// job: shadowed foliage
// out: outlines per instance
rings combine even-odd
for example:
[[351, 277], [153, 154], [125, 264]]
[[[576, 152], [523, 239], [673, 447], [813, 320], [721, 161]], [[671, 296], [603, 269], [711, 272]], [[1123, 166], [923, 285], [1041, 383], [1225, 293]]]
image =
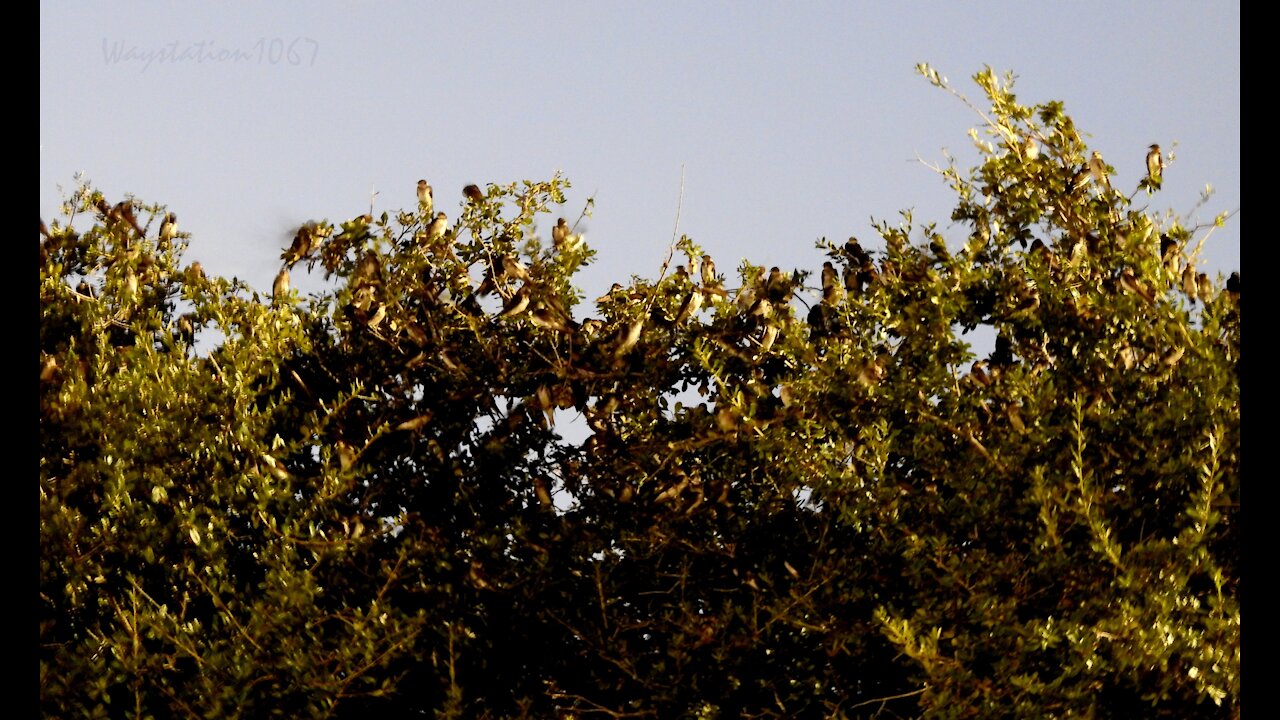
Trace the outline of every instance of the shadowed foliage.
[[[188, 239], [165, 208], [130, 198], [115, 203], [81, 183], [40, 239], [41, 710], [50, 717], [818, 718], [1239, 717], [1239, 275], [1213, 279], [1198, 267], [1205, 231], [1140, 207], [1178, 170], [1171, 161], [1126, 194], [1057, 103], [1018, 105], [1010, 76], [974, 75], [989, 104], [973, 134], [979, 166], [938, 168], [957, 198], [946, 237], [936, 224], [877, 221], [875, 240], [818, 241], [823, 268], [768, 269], [744, 260], [726, 272], [685, 236], [653, 279], [635, 275], [597, 300], [581, 298], [572, 278], [596, 253], [570, 223], [545, 221], [568, 185], [565, 179], [470, 187], [455, 210], [435, 196], [404, 212], [301, 225], [270, 295], [183, 261]], [[289, 280], [302, 272], [324, 275], [326, 289], [304, 298]], [[947, 81], [921, 65], [924, 77], [949, 92]]]

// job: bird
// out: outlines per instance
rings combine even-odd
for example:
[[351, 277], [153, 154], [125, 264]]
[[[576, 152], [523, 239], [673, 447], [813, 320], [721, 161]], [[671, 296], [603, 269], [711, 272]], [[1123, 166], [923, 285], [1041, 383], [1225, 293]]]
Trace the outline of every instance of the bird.
[[1195, 268], [1192, 264], [1188, 263], [1184, 267], [1182, 274], [1182, 288], [1184, 293], [1193, 301], [1198, 298], [1198, 286]]
[[432, 189], [425, 179], [420, 179], [417, 184], [417, 195], [421, 214], [425, 216], [430, 216], [433, 209], [433, 202]]
[[681, 325], [697, 313], [701, 307], [704, 299], [703, 293], [699, 288], [694, 288], [690, 292], [683, 303], [679, 311], [675, 320], [675, 325]]
[[552, 227], [552, 246], [558, 250], [564, 248], [564, 243], [568, 242], [568, 236], [571, 236], [568, 232], [568, 224], [567, 220], [563, 218], [559, 218], [556, 222], [556, 227]]
[[291, 267], [298, 262], [311, 256], [319, 244], [319, 238], [316, 223], [308, 222], [299, 227], [295, 234], [291, 244], [281, 256], [287, 267]]
[[375, 252], [369, 250], [361, 257], [356, 266], [350, 280], [353, 287], [377, 284], [381, 283], [381, 261]]
[[531, 292], [529, 284], [525, 284], [510, 297], [496, 317], [501, 318], [510, 317], [519, 314], [528, 308], [531, 300]]
[[1109, 191], [1111, 188], [1109, 180], [1107, 166], [1099, 151], [1096, 150], [1092, 152], [1088, 165], [1090, 176], [1099, 188]]
[[759, 341], [759, 348], [760, 354], [766, 353], [770, 350], [776, 339], [780, 330], [778, 325], [770, 323], [765, 326]]
[[277, 301], [283, 301], [290, 289], [290, 279], [288, 267], [281, 268], [274, 281], [273, 286], [273, 298]]
[[484, 200], [484, 194], [476, 184], [468, 184], [463, 189], [463, 194], [469, 201], [478, 203]]
[[528, 269], [522, 262], [515, 257], [510, 255], [503, 255], [501, 258], [501, 275], [523, 281], [527, 281], [531, 278]]
[[765, 287], [767, 295], [772, 302], [784, 302], [789, 299], [791, 291], [791, 285], [789, 280], [779, 267], [775, 266], [770, 269]]
[[1196, 280], [1201, 301], [1207, 304], [1213, 296], [1213, 286], [1211, 281], [1206, 273], [1197, 273]]
[[1237, 271], [1231, 273], [1226, 282], [1225, 288], [1232, 298], [1238, 301], [1240, 292], [1240, 273]]
[[860, 243], [856, 238], [851, 236], [846, 242], [844, 246], [844, 252], [850, 258], [852, 266], [860, 268], [868, 264], [871, 259], [868, 253], [861, 247]]
[[174, 213], [168, 212], [164, 217], [161, 224], [159, 234], [159, 240], [161, 248], [168, 247], [177, 234], [177, 221]]
[[701, 256], [700, 269], [700, 273], [702, 284], [708, 287], [716, 286], [718, 282], [715, 263], [709, 254], [704, 254]]
[[427, 225], [426, 230], [425, 240], [428, 245], [443, 237], [447, 231], [448, 227], [448, 222], [446, 214], [442, 211], [437, 213], [434, 219]]
[[634, 320], [621, 329], [619, 335], [619, 342], [614, 351], [614, 356], [615, 360], [619, 359], [630, 351], [637, 344], [642, 332], [644, 323], [643, 318]]
[[540, 328], [553, 330], [564, 333], [570, 334], [578, 328], [578, 323], [574, 321], [558, 302], [548, 299], [533, 303], [533, 308], [530, 312], [529, 317], [531, 323]]
[[1146, 156], [1147, 177], [1150, 187], [1156, 189], [1160, 189], [1162, 182], [1162, 174], [1165, 164], [1158, 144], [1153, 144], [1149, 146], [1149, 151]]
[[833, 288], [837, 284], [838, 278], [838, 274], [831, 261], [824, 261], [821, 276], [822, 287], [825, 294], [829, 288]]

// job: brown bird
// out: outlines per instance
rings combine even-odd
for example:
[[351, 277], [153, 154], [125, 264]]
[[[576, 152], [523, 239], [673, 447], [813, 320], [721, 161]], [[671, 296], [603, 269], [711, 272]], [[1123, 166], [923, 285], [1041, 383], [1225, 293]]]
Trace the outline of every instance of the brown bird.
[[273, 285], [273, 299], [279, 302], [284, 301], [290, 289], [290, 279], [288, 267], [285, 267], [280, 270], [275, 279]]
[[644, 324], [643, 319], [636, 319], [621, 329], [619, 339], [619, 343], [614, 352], [614, 358], [618, 359], [627, 353], [638, 343]]
[[427, 225], [425, 239], [426, 243], [431, 244], [443, 237], [447, 231], [448, 227], [448, 221], [445, 213], [442, 211], [437, 213], [434, 219]]
[[702, 305], [704, 300], [703, 293], [700, 289], [694, 288], [690, 292], [679, 311], [675, 320], [675, 325], [681, 325], [687, 321], [698, 312]]
[[1111, 187], [1109, 181], [1108, 168], [1099, 151], [1092, 152], [1088, 165], [1089, 172], [1091, 177], [1097, 186], [1102, 190], [1110, 191]]
[[1192, 300], [1197, 299], [1198, 293], [1198, 284], [1194, 265], [1188, 263], [1184, 268], [1182, 274], [1182, 288], [1185, 294]]
[[1165, 164], [1158, 144], [1153, 144], [1149, 146], [1149, 151], [1146, 156], [1147, 177], [1150, 187], [1156, 189], [1160, 189], [1162, 182], [1162, 174]]
[[556, 249], [562, 249], [569, 240], [570, 234], [570, 229], [565, 218], [561, 217], [557, 221], [556, 225], [551, 230], [553, 245]]
[[770, 300], [774, 302], [784, 302], [789, 299], [791, 292], [791, 284], [789, 280], [779, 267], [775, 266], [770, 269], [766, 284], [766, 292]]
[[168, 212], [164, 217], [161, 224], [158, 239], [161, 248], [167, 248], [176, 237], [177, 233], [177, 221], [174, 213]]
[[534, 303], [529, 315], [531, 323], [541, 328], [570, 334], [579, 326], [558, 303], [550, 300], [540, 300]]
[[317, 248], [319, 244], [318, 226], [312, 222], [308, 222], [299, 227], [295, 234], [290, 247], [285, 250], [281, 257], [287, 267], [291, 267], [301, 260], [309, 258]]
[[112, 208], [112, 213], [117, 218], [125, 222], [136, 232], [141, 236], [143, 232], [134, 214], [132, 202], [127, 200], [122, 200]]
[[417, 184], [417, 195], [421, 214], [425, 216], [430, 216], [433, 210], [433, 200], [432, 189], [425, 179], [420, 179]]
[[1211, 281], [1206, 273], [1198, 273], [1196, 277], [1199, 295], [1202, 302], [1208, 303], [1213, 295], [1213, 286]]
[[1240, 276], [1239, 272], [1232, 272], [1226, 281], [1225, 288], [1232, 298], [1238, 301], [1240, 292]]
[[531, 290], [529, 285], [525, 284], [509, 298], [502, 309], [496, 316], [499, 318], [511, 317], [525, 311], [529, 306], [531, 299]]
[[822, 269], [821, 276], [822, 288], [825, 294], [830, 288], [837, 286], [838, 274], [831, 261], [825, 261]]
[[517, 280], [526, 281], [530, 280], [530, 275], [527, 267], [519, 260], [515, 257], [510, 255], [503, 255], [501, 258], [501, 275]]
[[716, 267], [714, 261], [708, 253], [701, 256], [700, 269], [700, 273], [702, 284], [707, 287], [717, 286], [720, 282], [716, 276]]
[[478, 203], [484, 201], [485, 195], [476, 184], [468, 184], [463, 189], [463, 193], [466, 199], [472, 202]]

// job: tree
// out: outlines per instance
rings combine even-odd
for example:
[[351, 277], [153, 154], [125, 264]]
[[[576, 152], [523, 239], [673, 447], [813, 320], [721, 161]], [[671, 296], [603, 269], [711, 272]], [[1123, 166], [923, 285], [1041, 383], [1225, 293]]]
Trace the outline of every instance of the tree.
[[[1109, 167], [1086, 147], [1060, 103], [1018, 105], [1010, 77], [985, 69], [973, 77], [991, 105], [972, 135], [982, 160], [976, 169], [940, 168], [958, 197], [951, 220], [966, 233], [949, 240], [932, 224], [876, 222], [877, 244], [821, 241], [823, 269], [769, 270], [744, 261], [731, 278], [685, 236], [654, 278], [619, 284], [585, 317], [572, 277], [595, 253], [562, 221], [545, 241], [536, 220], [564, 199], [565, 179], [475, 188], [444, 232], [429, 232], [434, 208], [301, 226], [270, 297], [182, 262], [186, 236], [149, 233], [166, 209], [129, 198], [115, 206], [83, 183], [41, 240], [41, 697], [50, 716], [549, 717], [1236, 717], [1239, 713], [1239, 276], [1214, 280], [1197, 268], [1204, 232], [1148, 213], [1109, 181]], [[323, 272], [330, 288], [303, 300], [287, 280], [299, 271]], [[590, 432], [580, 443], [559, 430], [580, 415]], [[935, 86], [951, 89], [930, 67], [919, 67]]]

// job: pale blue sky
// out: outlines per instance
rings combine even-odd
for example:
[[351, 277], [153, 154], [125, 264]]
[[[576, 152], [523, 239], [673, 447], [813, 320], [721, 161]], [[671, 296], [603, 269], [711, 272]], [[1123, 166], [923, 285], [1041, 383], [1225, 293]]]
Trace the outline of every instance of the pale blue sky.
[[[967, 79], [985, 65], [1016, 73], [1018, 99], [1027, 104], [1059, 99], [1116, 171], [1115, 186], [1131, 191], [1143, 173], [1146, 147], [1155, 141], [1176, 155], [1152, 207], [1190, 214], [1207, 183], [1217, 192], [1194, 216], [1203, 221], [1240, 207], [1240, 10], [1238, 2], [604, 3], [325, 2], [115, 3], [41, 2], [40, 195], [42, 217], [55, 217], [60, 193], [80, 170], [113, 200], [127, 192], [170, 206], [192, 237], [190, 255], [214, 273], [239, 277], [268, 292], [291, 231], [310, 217], [341, 221], [364, 212], [376, 188], [376, 211], [413, 208], [417, 178], [429, 179], [441, 209], [456, 210], [464, 184], [548, 179], [560, 169], [574, 185], [562, 215], [575, 219], [588, 195], [597, 197], [586, 238], [600, 256], [577, 280], [589, 299], [633, 274], [655, 277], [671, 240], [684, 167], [681, 228], [731, 272], [744, 257], [756, 264], [815, 269], [822, 263], [813, 241], [857, 236], [877, 248], [870, 218], [894, 219], [902, 208], [947, 230], [952, 198], [941, 179], [915, 159], [940, 162], [944, 149], [972, 160], [966, 130], [979, 121], [970, 110], [914, 73], [915, 63], [928, 62], [977, 102], [981, 92]], [[1207, 269], [1224, 274], [1240, 267], [1240, 218], [1238, 214], [1206, 244]], [[175, 49], [187, 58], [142, 60], [145, 54]], [[247, 61], [218, 60], [220, 51], [240, 51]], [[298, 60], [270, 57], [292, 45]]]

